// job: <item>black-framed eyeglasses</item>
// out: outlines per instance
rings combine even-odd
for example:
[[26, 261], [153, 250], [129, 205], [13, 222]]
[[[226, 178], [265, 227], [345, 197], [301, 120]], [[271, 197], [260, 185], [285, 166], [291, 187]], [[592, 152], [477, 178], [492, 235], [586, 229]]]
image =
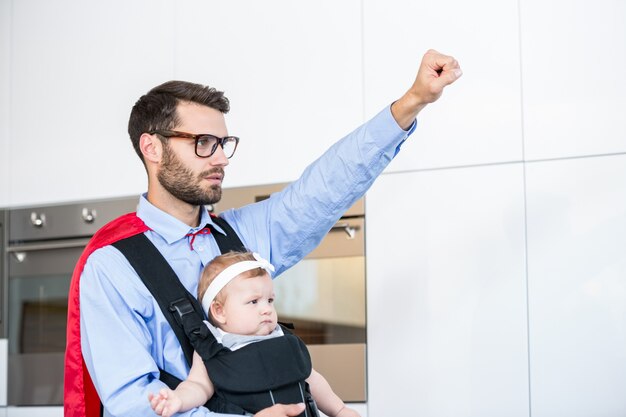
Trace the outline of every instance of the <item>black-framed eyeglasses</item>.
[[195, 153], [198, 157], [207, 158], [213, 155], [217, 149], [218, 146], [221, 146], [226, 157], [230, 159], [234, 154], [240, 138], [233, 136], [219, 137], [209, 134], [192, 134], [183, 132], [167, 130], [155, 130], [147, 133], [152, 134], [156, 134], [166, 138], [180, 138], [195, 139]]

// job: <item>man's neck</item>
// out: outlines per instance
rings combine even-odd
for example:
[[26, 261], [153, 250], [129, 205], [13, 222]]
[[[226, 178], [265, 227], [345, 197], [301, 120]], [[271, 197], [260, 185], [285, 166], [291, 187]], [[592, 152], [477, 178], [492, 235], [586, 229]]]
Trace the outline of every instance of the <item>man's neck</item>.
[[200, 211], [203, 206], [192, 205], [184, 202], [176, 198], [163, 190], [161, 192], [149, 189], [148, 191], [147, 198], [150, 203], [161, 210], [171, 215], [191, 227], [195, 227], [199, 225], [201, 215]]

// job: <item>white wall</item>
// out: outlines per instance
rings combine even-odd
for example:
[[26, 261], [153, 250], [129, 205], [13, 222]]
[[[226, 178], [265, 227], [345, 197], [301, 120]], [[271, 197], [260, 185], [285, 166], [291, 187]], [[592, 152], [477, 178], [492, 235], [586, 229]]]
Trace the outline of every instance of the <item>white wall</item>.
[[528, 272], [530, 348], [530, 362], [532, 413], [533, 417], [545, 417], [557, 415], [580, 416], [600, 415], [611, 416], [626, 415], [626, 400], [622, 394], [626, 389], [626, 261], [624, 254], [626, 242], [626, 154], [614, 156], [559, 160], [528, 164], [526, 173], [527, 187]]
[[[49, 2], [26, 0], [3, 3], [12, 22], [10, 72], [2, 77], [5, 84], [10, 84], [9, 109], [0, 108], [10, 128], [2, 134], [2, 143], [7, 150], [10, 179], [1, 205], [20, 205], [137, 194], [146, 189], [145, 174], [138, 158], [133, 152], [126, 130], [130, 110], [137, 98], [159, 83], [172, 79], [186, 79], [215, 86], [225, 91], [232, 102], [232, 111], [228, 118], [230, 132], [242, 138], [237, 157], [232, 160], [224, 185], [233, 186], [290, 181], [298, 177], [304, 167], [332, 143], [362, 122], [362, 30], [359, 0], [336, 2], [328, 0], [306, 4], [285, 0], [260, 3], [255, 1], [223, 2], [154, 0], [124, 1], [120, 0], [92, 5], [76, 0]], [[251, 171], [246, 166], [263, 166]]]
[[[410, 413], [422, 416], [623, 416], [626, 412], [626, 333], [625, 236], [626, 80], [621, 73], [626, 64], [626, 2], [611, 0], [492, 0], [428, 2], [356, 0], [301, 3], [287, 0], [214, 2], [160, 0], [114, 1], [86, 6], [81, 1], [3, 0], [0, 9], [0, 207], [135, 194], [145, 189], [145, 175], [125, 133], [129, 109], [139, 96], [161, 81], [177, 78], [215, 85], [232, 98], [229, 131], [242, 137], [242, 145], [228, 172], [226, 186], [290, 181], [335, 139], [400, 96], [413, 80], [422, 53], [430, 47], [456, 55], [464, 69], [464, 77], [421, 115], [416, 132], [367, 197], [369, 417]], [[404, 341], [392, 346], [385, 342], [390, 334]]]
[[146, 0], [127, 2], [86, 3], [74, 0], [49, 2], [29, 0], [12, 2], [11, 21], [12, 25], [10, 118], [9, 131], [10, 178], [8, 204], [15, 205], [136, 194], [145, 187], [145, 174], [125, 132], [129, 112], [136, 99], [151, 86], [173, 76], [173, 39], [169, 31], [159, 27], [158, 23], [167, 21], [172, 14], [170, 2]]
[[[398, 415], [409, 410], [420, 416], [623, 416], [626, 412], [626, 332], [626, 266], [623, 255], [626, 245], [626, 130], [626, 80], [599, 67], [622, 68], [626, 63], [626, 3], [613, 1], [500, 1], [427, 3], [380, 2], [365, 1], [365, 23], [376, 29], [378, 21], [393, 21], [401, 32], [374, 29], [376, 42], [365, 40], [365, 56], [372, 58], [366, 72], [366, 101], [386, 86], [369, 86], [381, 81], [385, 66], [374, 59], [379, 52], [405, 61], [414, 37], [420, 40], [435, 32], [445, 51], [463, 45], [457, 56], [463, 65], [464, 78], [422, 116], [422, 124], [399, 156], [367, 195], [367, 219], [369, 415]], [[386, 335], [401, 342], [389, 347]]]
[[602, 415], [619, 416], [626, 414], [626, 400], [621, 393], [626, 392], [626, 265], [623, 254], [626, 247], [626, 163], [626, 78], [602, 75], [612, 72], [598, 69], [602, 67], [623, 67], [626, 63], [626, 2], [603, 0], [593, 3], [585, 2], [524, 0], [521, 4], [521, 32], [524, 105], [524, 139], [526, 159], [533, 162], [526, 165], [529, 326], [531, 411], [533, 417]]
[[10, 104], [10, 59], [11, 37], [11, 2], [7, 1], [0, 1], [0, 207], [10, 203], [8, 191], [9, 187], [9, 148], [8, 150], [9, 138]]
[[518, 163], [467, 168], [438, 170], [385, 175], [376, 182], [366, 201], [367, 238], [368, 402], [370, 416], [401, 415], [409, 410], [416, 416], [500, 416], [523, 417], [529, 415], [526, 286], [524, 247], [523, 165]]
[[522, 150], [519, 33], [517, 0], [495, 0], [428, 2], [393, 0], [386, 1], [364, 0], [364, 29], [365, 99], [367, 116], [372, 115], [389, 100], [390, 94], [400, 95], [412, 84], [422, 53], [430, 48], [454, 55], [460, 62], [464, 73], [463, 80], [447, 91], [444, 99], [425, 109], [420, 122], [420, 133], [411, 152], [402, 152], [386, 172], [394, 172], [417, 169], [458, 166], [522, 160]]
[[591, 4], [587, 1], [549, 0], [522, 0], [521, 5], [521, 33], [524, 106], [524, 139], [526, 158], [530, 160], [619, 153], [626, 151], [626, 119], [623, 114], [626, 107], [626, 78], [621, 75], [621, 71], [612, 69], [626, 66], [626, 1], [600, 0]]
[[[204, 0], [195, 0], [177, 4], [175, 20], [184, 23], [172, 26], [176, 38], [175, 77], [215, 84], [226, 92], [231, 101], [232, 109], [227, 119], [231, 133], [241, 137], [240, 146], [227, 171], [225, 186], [234, 186], [292, 181], [300, 175], [305, 166], [337, 140], [362, 122], [362, 30], [359, 0], [299, 2], [289, 0], [208, 2]], [[394, 99], [391, 94], [386, 101]]]

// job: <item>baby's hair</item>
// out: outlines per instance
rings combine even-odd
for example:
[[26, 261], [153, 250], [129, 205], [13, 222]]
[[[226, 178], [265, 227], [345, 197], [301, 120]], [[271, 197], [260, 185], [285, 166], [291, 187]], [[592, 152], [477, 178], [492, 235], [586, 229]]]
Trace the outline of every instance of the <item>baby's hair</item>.
[[[238, 252], [232, 251], [225, 254], [219, 255], [207, 264], [202, 273], [198, 287], [198, 300], [202, 299], [209, 286], [221, 272], [231, 265], [244, 261], [256, 261], [252, 252]], [[266, 273], [264, 269], [259, 267], [242, 273], [240, 275], [248, 278], [260, 276]], [[225, 292], [226, 286], [215, 296], [215, 301], [223, 304], [225, 300]], [[211, 316], [210, 310], [207, 312], [210, 323], [215, 324]]]

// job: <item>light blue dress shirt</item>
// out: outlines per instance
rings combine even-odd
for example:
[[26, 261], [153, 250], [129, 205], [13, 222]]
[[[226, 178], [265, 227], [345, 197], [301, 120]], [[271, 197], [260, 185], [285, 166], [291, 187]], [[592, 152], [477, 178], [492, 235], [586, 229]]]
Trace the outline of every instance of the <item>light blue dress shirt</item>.
[[[189, 370], [179, 343], [155, 300], [122, 254], [111, 245], [94, 252], [88, 259], [80, 280], [81, 345], [86, 365], [105, 408], [105, 416], [155, 417], [147, 398], [149, 393], [156, 393], [165, 386], [159, 379], [159, 367], [184, 380]], [[408, 131], [401, 130], [388, 108], [335, 144], [305, 170], [301, 178], [266, 200], [240, 208], [226, 211], [222, 215], [238, 234], [245, 246], [271, 262], [276, 268], [275, 277], [292, 266], [314, 249], [343, 213], [361, 197], [397, 153], [401, 145], [415, 128], [415, 121]], [[206, 224], [213, 224], [208, 212], [203, 212], [199, 227], [192, 228], [150, 204], [144, 195], [139, 200], [137, 214], [150, 229], [145, 234], [168, 261], [187, 290], [195, 296], [199, 277], [204, 266], [221, 252], [212, 235], [196, 235], [192, 250], [187, 234], [198, 230]], [[222, 416], [201, 407], [179, 414], [183, 416]]]

